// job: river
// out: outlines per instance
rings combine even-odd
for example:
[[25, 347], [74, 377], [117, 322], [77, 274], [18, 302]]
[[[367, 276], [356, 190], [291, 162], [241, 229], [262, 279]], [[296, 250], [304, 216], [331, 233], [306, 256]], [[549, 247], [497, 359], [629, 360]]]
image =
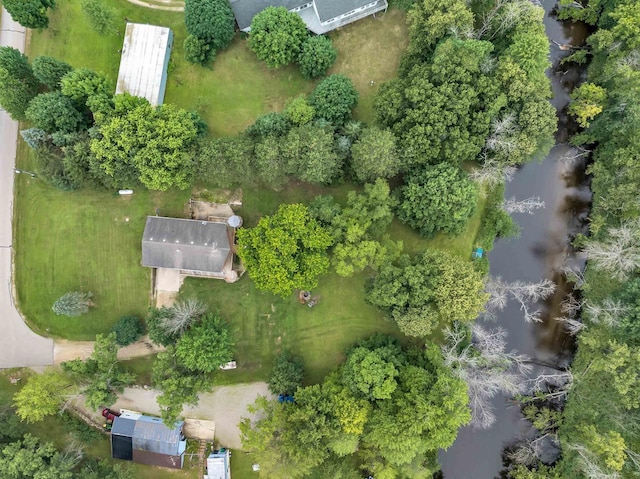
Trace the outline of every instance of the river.
[[[559, 160], [569, 150], [565, 143], [574, 126], [567, 118], [565, 110], [569, 100], [569, 93], [580, 79], [581, 69], [559, 65], [560, 60], [571, 52], [559, 48], [558, 44], [580, 46], [588, 33], [584, 25], [558, 21], [552, 12], [557, 0], [543, 0], [541, 4], [546, 12], [544, 22], [547, 35], [551, 43], [551, 68], [546, 72], [552, 83], [553, 95], [552, 104], [557, 108], [559, 120], [555, 146], [542, 162], [532, 162], [519, 169], [512, 181], [507, 184], [505, 196], [521, 199], [537, 196], [545, 202], [545, 208], [537, 210], [534, 214], [515, 214], [514, 218], [522, 228], [519, 238], [496, 241], [494, 250], [489, 254], [490, 274], [509, 282], [514, 281], [537, 282], [547, 277], [557, 283], [556, 295], [539, 305], [543, 312], [543, 323], [526, 324], [518, 305], [513, 301], [499, 314], [497, 323], [509, 332], [507, 350], [515, 349], [537, 361], [565, 366], [572, 356], [573, 342], [559, 322], [554, 319], [560, 315], [560, 302], [572, 290], [558, 270], [568, 257], [574, 259], [570, 242], [576, 233], [586, 231], [590, 199], [589, 181], [584, 172], [584, 161], [570, 162]], [[522, 419], [519, 406], [504, 396], [494, 400], [497, 420], [490, 429], [480, 430], [467, 427], [461, 429], [453, 446], [439, 454], [444, 479], [491, 479], [500, 476], [503, 465], [503, 450], [519, 437], [526, 435], [529, 430], [528, 423]]]

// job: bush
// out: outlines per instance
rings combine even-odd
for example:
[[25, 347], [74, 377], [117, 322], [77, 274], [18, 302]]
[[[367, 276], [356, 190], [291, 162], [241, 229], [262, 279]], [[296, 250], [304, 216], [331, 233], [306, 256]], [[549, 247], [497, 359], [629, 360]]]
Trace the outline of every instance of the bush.
[[306, 25], [298, 15], [284, 7], [269, 7], [255, 15], [252, 21], [248, 44], [250, 48], [260, 60], [265, 62], [268, 67], [275, 68], [292, 63], [297, 59], [303, 43], [308, 36]]
[[104, 0], [84, 0], [82, 3], [82, 9], [90, 25], [98, 34], [103, 36], [117, 33], [117, 16], [115, 10], [108, 5]]
[[184, 41], [183, 46], [186, 60], [191, 63], [204, 65], [212, 61], [215, 56], [215, 50], [212, 49], [211, 45], [204, 40], [199, 38], [194, 35], [188, 35]]
[[292, 357], [289, 353], [283, 352], [275, 358], [268, 382], [269, 389], [274, 394], [294, 394], [297, 388], [301, 386], [304, 372], [302, 362], [297, 358]]
[[68, 292], [57, 300], [54, 304], [52, 309], [56, 315], [64, 315], [72, 317], [79, 316], [87, 312], [93, 304], [91, 300], [92, 296], [92, 292], [80, 292], [77, 291], [73, 292]]
[[116, 335], [116, 343], [120, 346], [126, 346], [137, 341], [144, 331], [143, 325], [140, 319], [135, 316], [124, 316], [113, 326], [112, 330]]
[[337, 57], [337, 52], [329, 38], [324, 36], [313, 36], [306, 39], [302, 45], [301, 52], [299, 56], [298, 61], [302, 73], [305, 78], [316, 78], [324, 75], [329, 68], [333, 65]]
[[351, 116], [352, 109], [356, 106], [358, 99], [358, 93], [350, 79], [342, 74], [335, 74], [328, 77], [318, 84], [309, 97], [309, 104], [315, 108], [315, 112], [316, 118], [322, 118], [337, 126], [344, 124]]

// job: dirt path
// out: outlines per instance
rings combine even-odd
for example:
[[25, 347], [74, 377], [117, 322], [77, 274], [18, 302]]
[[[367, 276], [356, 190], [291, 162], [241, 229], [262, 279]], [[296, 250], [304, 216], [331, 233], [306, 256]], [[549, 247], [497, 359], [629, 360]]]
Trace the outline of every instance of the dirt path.
[[[89, 357], [93, 351], [95, 342], [91, 341], [73, 341], [56, 339], [54, 342], [54, 349], [53, 356], [55, 366], [63, 362], [75, 359], [85, 359]], [[122, 360], [151, 355], [164, 350], [164, 347], [155, 345], [150, 341], [148, 336], [144, 336], [141, 340], [128, 346], [119, 349], [118, 354], [118, 358]]]
[[[184, 6], [177, 6], [161, 5], [151, 4], [141, 0], [126, 0], [130, 3], [139, 6], [156, 10], [171, 11], [176, 12], [180, 12], [184, 11]], [[169, 3], [174, 3], [172, 2], [166, 2]]]
[[[183, 410], [183, 415], [188, 418], [209, 420], [215, 422], [215, 438], [217, 442], [224, 446], [236, 449], [241, 449], [240, 433], [237, 425], [243, 417], [250, 417], [246, 407], [253, 403], [258, 396], [262, 395], [272, 397], [265, 382], [214, 387], [211, 392], [200, 395], [199, 405], [194, 407], [188, 407]], [[156, 399], [158, 392], [152, 389], [136, 388], [127, 388], [111, 409], [127, 409], [155, 415], [159, 415], [160, 411]], [[94, 418], [97, 422], [101, 422], [100, 411], [92, 412], [82, 408], [87, 415]]]

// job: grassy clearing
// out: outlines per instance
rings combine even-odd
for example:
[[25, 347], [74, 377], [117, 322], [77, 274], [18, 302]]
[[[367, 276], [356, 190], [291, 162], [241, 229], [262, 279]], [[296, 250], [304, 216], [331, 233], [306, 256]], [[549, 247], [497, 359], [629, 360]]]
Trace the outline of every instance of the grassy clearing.
[[[17, 179], [14, 218], [14, 231], [17, 244], [15, 256], [15, 275], [17, 295], [20, 307], [34, 329], [39, 332], [71, 339], [93, 339], [96, 333], [108, 332], [112, 326], [121, 316], [131, 314], [144, 315], [149, 304], [150, 286], [150, 271], [140, 266], [141, 256], [140, 242], [147, 214], [152, 215], [158, 207], [162, 214], [181, 216], [189, 192], [152, 193], [139, 189], [130, 197], [122, 198], [112, 193], [93, 191], [62, 192], [26, 175], [20, 175]], [[71, 289], [94, 292], [95, 307], [87, 314], [77, 318], [57, 316], [50, 310], [54, 301]], [[29, 169], [28, 147], [21, 145], [19, 168]]]
[[[139, 7], [122, 0], [111, 0], [122, 20], [117, 35], [100, 37], [92, 30], [81, 11], [80, 0], [69, 0], [59, 3], [50, 16], [50, 28], [32, 33], [28, 50], [29, 56], [50, 55], [64, 60], [77, 67], [87, 67], [106, 74], [115, 86], [119, 64], [125, 20], [168, 26], [174, 31], [174, 42], [165, 101], [192, 110], [197, 110], [206, 120], [212, 133], [216, 135], [229, 135], [243, 130], [261, 114], [282, 109], [287, 99], [310, 92], [316, 83], [304, 79], [295, 65], [275, 70], [268, 69], [249, 49], [246, 40], [239, 35], [227, 49], [219, 53], [213, 64], [206, 68], [189, 64], [183, 59], [182, 46], [186, 33], [182, 12], [166, 12]], [[401, 54], [407, 43], [407, 32], [404, 12], [392, 10], [385, 15], [363, 20], [332, 34], [338, 53], [338, 61], [330, 73], [343, 73], [351, 78], [360, 92], [360, 103], [354, 115], [361, 120], [370, 122], [373, 118], [372, 103], [380, 83], [394, 77]]]

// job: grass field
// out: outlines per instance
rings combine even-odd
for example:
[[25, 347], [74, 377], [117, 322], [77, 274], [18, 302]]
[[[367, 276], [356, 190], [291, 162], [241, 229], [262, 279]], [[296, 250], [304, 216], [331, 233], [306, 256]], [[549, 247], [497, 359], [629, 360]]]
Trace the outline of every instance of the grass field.
[[[150, 287], [150, 274], [148, 269], [140, 266], [141, 256], [140, 244], [146, 216], [154, 214], [157, 207], [163, 215], [182, 215], [189, 192], [151, 193], [142, 189], [138, 190], [130, 197], [120, 197], [116, 194], [96, 191], [63, 192], [50, 187], [41, 180], [19, 175], [16, 184], [16, 201], [14, 213], [14, 232], [18, 245], [15, 249], [15, 271], [16, 287], [20, 308], [34, 329], [48, 335], [76, 339], [93, 339], [96, 333], [107, 332], [120, 317], [129, 314], [144, 314], [149, 305]], [[57, 298], [71, 290], [92, 291], [95, 305], [88, 314], [75, 318], [54, 315], [51, 308]], [[22, 144], [20, 167], [28, 170], [28, 148]]]
[[[123, 0], [111, 0], [122, 19], [119, 34], [100, 37], [92, 30], [81, 11], [80, 0], [68, 0], [59, 3], [50, 16], [50, 28], [31, 33], [28, 56], [49, 55], [65, 60], [76, 67], [87, 67], [106, 74], [115, 86], [119, 64], [125, 20], [167, 26], [173, 30], [175, 37], [169, 72], [165, 101], [200, 113], [208, 123], [210, 131], [216, 135], [229, 135], [243, 130], [261, 114], [282, 109], [287, 99], [312, 91], [315, 83], [304, 79], [294, 65], [275, 70], [269, 69], [248, 49], [247, 40], [238, 36], [228, 48], [218, 54], [213, 64], [206, 68], [189, 64], [183, 58], [182, 46], [186, 33], [182, 13], [153, 10], [135, 6]], [[401, 55], [407, 43], [407, 31], [404, 12], [392, 10], [386, 14], [357, 22], [332, 34], [338, 52], [338, 59], [330, 73], [343, 73], [351, 78], [360, 92], [360, 103], [354, 114], [359, 120], [370, 121], [373, 117], [372, 103], [380, 83], [394, 77]]]

